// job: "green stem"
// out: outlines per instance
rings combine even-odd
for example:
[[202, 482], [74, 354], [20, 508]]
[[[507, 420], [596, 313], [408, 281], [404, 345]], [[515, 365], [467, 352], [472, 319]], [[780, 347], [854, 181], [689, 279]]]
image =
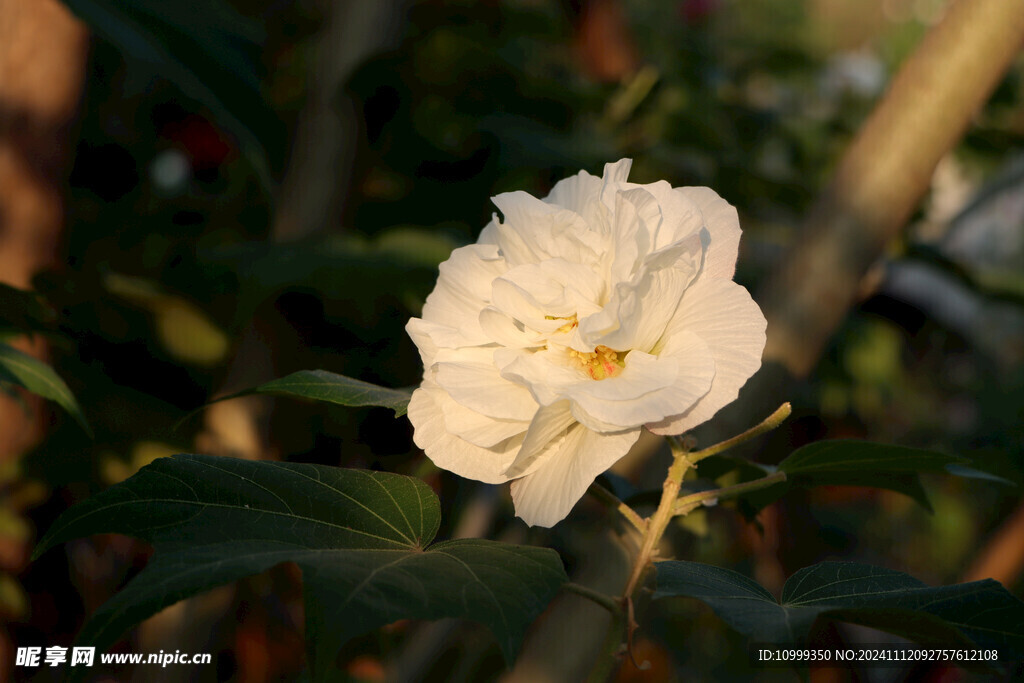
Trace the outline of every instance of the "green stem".
[[692, 463], [696, 463], [705, 458], [714, 455], [759, 436], [778, 427], [791, 413], [791, 405], [787, 401], [758, 425], [736, 436], [704, 449], [691, 453], [689, 458]]
[[634, 527], [642, 534], [646, 529], [646, 521], [628, 505], [620, 500], [610, 491], [599, 484], [594, 483], [589, 487], [588, 492], [610, 508], [614, 508]]
[[[785, 403], [760, 424], [738, 436], [700, 451], [691, 452], [692, 445], [688, 438], [668, 437], [673, 459], [664, 482], [662, 495], [657, 510], [646, 521], [603, 487], [592, 486], [590, 492], [609, 505], [613, 505], [642, 533], [641, 544], [621, 599], [612, 614], [612, 619], [602, 656], [597, 660], [588, 681], [604, 683], [616, 667], [624, 635], [631, 648], [633, 631], [636, 627], [633, 617], [633, 598], [651, 564], [659, 543], [668, 525], [676, 514], [683, 514], [711, 498], [726, 497], [770, 485], [785, 479], [785, 473], [779, 472], [757, 481], [678, 498], [684, 474], [701, 459], [716, 454], [777, 427], [791, 412], [790, 403]], [[607, 596], [585, 595], [606, 606]], [[680, 502], [687, 508], [681, 511]]]
[[568, 582], [562, 585], [563, 590], [575, 593], [592, 601], [609, 611], [613, 617], [622, 617], [622, 609], [619, 603], [613, 598], [604, 594], [582, 585], [572, 582]]
[[673, 516], [674, 505], [685, 473], [692, 465], [686, 448], [682, 441], [670, 437], [669, 441], [673, 455], [673, 462], [669, 468], [667, 476], [663, 484], [663, 492], [658, 508], [648, 520], [641, 544], [640, 550], [635, 560], [629, 580], [623, 594], [623, 599], [630, 600], [639, 585], [663, 534]]
[[706, 501], [717, 500], [739, 496], [749, 492], [765, 488], [780, 482], [786, 481], [786, 472], [775, 472], [767, 477], [722, 488], [694, 493], [677, 499], [674, 506], [674, 515], [685, 515]]

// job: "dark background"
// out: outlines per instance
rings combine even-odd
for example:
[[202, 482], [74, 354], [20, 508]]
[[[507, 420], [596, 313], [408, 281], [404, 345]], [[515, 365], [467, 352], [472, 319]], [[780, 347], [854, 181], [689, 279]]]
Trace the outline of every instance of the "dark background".
[[[2, 470], [0, 607], [4, 661], [17, 645], [70, 645], [85, 616], [145, 564], [145, 545], [119, 536], [79, 540], [28, 563], [30, 546], [63, 510], [163, 455], [193, 451], [387, 470], [423, 477], [441, 493], [444, 538], [462, 523], [489, 537], [550, 545], [562, 551], [570, 571], [586, 562], [587, 537], [608, 522], [588, 500], [554, 531], [530, 530], [513, 517], [508, 494], [437, 471], [412, 444], [410, 424], [385, 409], [348, 409], [265, 398], [228, 401], [194, 414], [209, 399], [302, 369], [322, 368], [397, 388], [419, 382], [421, 367], [403, 324], [417, 312], [450, 248], [473, 241], [494, 210], [487, 197], [515, 188], [544, 196], [555, 181], [582, 168], [599, 175], [604, 162], [633, 157], [632, 181], [710, 186], [739, 209], [744, 235], [737, 278], [754, 292], [797, 238], [797, 225], [895, 70], [943, 10], [941, 0], [543, 0], [332, 3], [303, 0], [218, 0], [170, 5], [149, 0], [126, 4], [121, 22], [92, 34], [83, 96], [70, 132], [59, 262], [32, 282], [48, 306], [49, 359], [73, 391], [96, 435], [93, 441], [55, 405], [44, 408], [45, 437], [4, 460]], [[819, 438], [854, 437], [958, 453], [1019, 484], [1024, 446], [1024, 84], [1019, 60], [955, 151], [941, 161], [929, 194], [880, 265], [812, 374], [789, 396], [796, 414], [755, 456], [774, 463], [795, 447]], [[938, 478], [926, 481], [935, 515], [896, 493], [833, 486], [795, 495], [761, 514], [761, 531], [727, 508], [696, 512], [675, 535], [677, 556], [732, 567], [775, 589], [796, 569], [826, 558], [854, 559], [905, 571], [933, 584], [963, 581], [1019, 501], [1021, 490], [973, 480]], [[212, 651], [215, 666], [188, 672], [199, 680], [265, 681], [296, 678], [303, 665], [299, 572], [285, 566], [171, 608], [127, 636], [119, 651]], [[655, 668], [646, 674], [624, 665], [619, 680], [728, 679], [749, 676], [743, 641], [695, 601], [676, 601], [651, 612], [637, 647]], [[480, 628], [455, 625], [417, 672], [429, 680], [490, 680], [503, 670], [496, 646]], [[383, 680], [384, 670], [426, 636], [421, 625], [401, 623], [347, 645], [347, 673], [355, 680]], [[657, 483], [661, 470], [634, 463], [625, 471], [637, 485]], [[127, 29], [141, 30], [159, 51], [143, 54], [126, 41]], [[1007, 587], [1020, 596], [1022, 567], [1011, 565]], [[97, 672], [96, 680], [123, 680], [126, 671]], [[844, 630], [827, 637], [850, 640], [862, 635]], [[764, 679], [787, 678], [786, 670], [767, 670]]]

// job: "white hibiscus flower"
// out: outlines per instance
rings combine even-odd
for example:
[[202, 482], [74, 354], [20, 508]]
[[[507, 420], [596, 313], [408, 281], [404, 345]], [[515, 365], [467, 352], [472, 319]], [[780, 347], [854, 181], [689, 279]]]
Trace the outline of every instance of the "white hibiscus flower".
[[723, 406], [735, 399], [741, 386], [760, 367], [766, 321], [746, 290], [732, 281], [741, 231], [735, 209], [710, 189], [702, 187], [673, 188], [665, 181], [640, 186], [626, 181], [631, 162], [627, 159], [605, 166], [603, 179], [584, 172], [559, 182], [543, 201], [523, 192], [504, 193], [492, 199], [505, 218], [494, 217], [475, 244], [457, 249], [440, 267], [440, 277], [419, 318], [410, 319], [406, 329], [420, 350], [425, 369], [422, 385], [414, 392], [407, 412], [415, 428], [414, 441], [441, 468], [488, 483], [511, 481], [516, 514], [530, 525], [551, 526], [564, 518], [596, 477], [628, 452], [644, 427], [657, 434], [679, 434], [711, 418]]

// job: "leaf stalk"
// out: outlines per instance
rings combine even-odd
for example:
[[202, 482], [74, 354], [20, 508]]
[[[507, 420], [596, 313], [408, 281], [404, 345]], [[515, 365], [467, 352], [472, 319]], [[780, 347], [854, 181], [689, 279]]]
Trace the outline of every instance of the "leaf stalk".
[[608, 507], [616, 510], [638, 531], [642, 534], [646, 531], [647, 525], [647, 521], [637, 513], [628, 505], [622, 501], [610, 491], [606, 488], [595, 482], [589, 487], [588, 492]]
[[786, 473], [780, 471], [759, 479], [721, 488], [698, 492], [678, 498], [675, 503], [674, 514], [678, 516], [687, 514], [707, 501], [713, 501], [740, 496], [750, 492], [768, 487], [786, 480]]
[[787, 401], [759, 424], [736, 436], [709, 447], [690, 453], [690, 460], [694, 463], [727, 450], [777, 428], [792, 412], [791, 404]]

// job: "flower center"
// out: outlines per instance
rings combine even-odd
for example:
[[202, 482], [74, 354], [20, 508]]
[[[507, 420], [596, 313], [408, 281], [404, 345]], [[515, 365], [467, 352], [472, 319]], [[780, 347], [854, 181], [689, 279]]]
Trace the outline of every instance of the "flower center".
[[582, 352], [571, 349], [567, 349], [570, 358], [576, 365], [582, 369], [594, 380], [601, 380], [619, 375], [624, 367], [624, 358], [627, 353], [621, 353], [603, 345], [598, 345], [593, 352]]

